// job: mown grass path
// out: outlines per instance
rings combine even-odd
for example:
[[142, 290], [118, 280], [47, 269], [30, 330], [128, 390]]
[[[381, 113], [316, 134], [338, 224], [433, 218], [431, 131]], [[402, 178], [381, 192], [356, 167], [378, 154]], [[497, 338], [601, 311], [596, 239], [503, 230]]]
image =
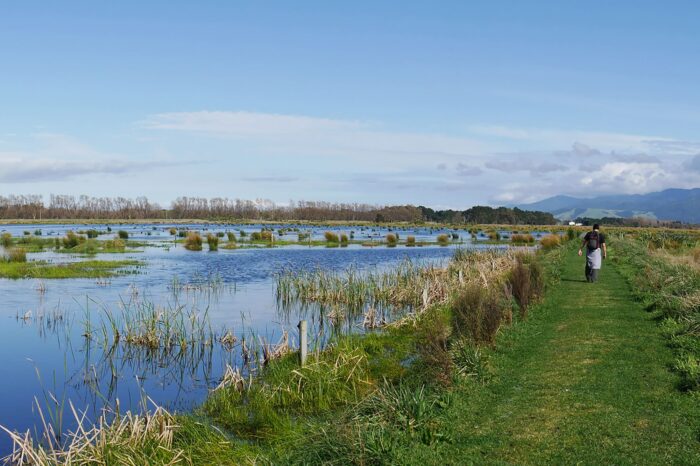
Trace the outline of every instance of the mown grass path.
[[434, 462], [436, 452], [445, 464], [700, 464], [700, 397], [678, 392], [677, 377], [668, 369], [673, 359], [652, 315], [633, 299], [629, 285], [619, 273], [614, 261], [605, 261], [599, 283], [589, 284], [583, 280], [583, 260], [570, 250], [563, 262], [561, 282], [549, 291], [545, 301], [531, 316], [529, 322], [505, 334], [493, 359], [495, 379], [483, 387], [472, 384], [458, 390], [455, 403], [449, 414], [454, 431], [452, 443], [439, 445], [431, 453], [416, 451], [415, 462]]

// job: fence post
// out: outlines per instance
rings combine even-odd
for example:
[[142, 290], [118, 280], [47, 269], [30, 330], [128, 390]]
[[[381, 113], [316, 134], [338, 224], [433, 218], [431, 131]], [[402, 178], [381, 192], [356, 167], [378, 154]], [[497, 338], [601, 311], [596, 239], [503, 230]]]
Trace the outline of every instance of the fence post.
[[305, 320], [301, 320], [298, 325], [299, 333], [299, 345], [300, 365], [302, 366], [306, 363], [308, 349], [307, 336], [307, 323]]

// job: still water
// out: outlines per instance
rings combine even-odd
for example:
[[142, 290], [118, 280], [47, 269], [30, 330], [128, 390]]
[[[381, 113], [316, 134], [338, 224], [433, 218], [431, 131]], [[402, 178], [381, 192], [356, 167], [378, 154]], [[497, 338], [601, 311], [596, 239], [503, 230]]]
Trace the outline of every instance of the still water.
[[[0, 279], [0, 349], [3, 361], [0, 365], [0, 423], [10, 429], [24, 431], [38, 426], [35, 402], [50, 411], [66, 407], [62, 430], [71, 429], [69, 401], [79, 410], [94, 416], [105, 406], [112, 406], [119, 400], [120, 409], [138, 409], [146, 397], [171, 410], [188, 410], [203, 400], [211, 389], [217, 385], [227, 364], [241, 365], [241, 351], [218, 343], [185, 352], [166, 353], [139, 350], [122, 344], [111, 348], [99, 343], [99, 325], [108, 313], [130, 312], [146, 304], [169, 309], [178, 308], [204, 322], [213, 334], [276, 342], [286, 329], [293, 337], [301, 312], [281, 311], [276, 298], [274, 276], [283, 271], [296, 271], [317, 268], [339, 271], [352, 267], [358, 270], [381, 270], [409, 259], [416, 263], [445, 263], [457, 247], [494, 247], [478, 244], [486, 237], [479, 235], [475, 240], [466, 231], [419, 229], [394, 231], [403, 239], [413, 234], [418, 241], [433, 240], [440, 233], [457, 234], [456, 244], [446, 247], [366, 247], [351, 245], [345, 248], [312, 247], [297, 245], [275, 248], [221, 249], [216, 252], [192, 252], [175, 243], [167, 225], [119, 225], [99, 238], [112, 238], [117, 230], [129, 231], [130, 240], [142, 241], [145, 245], [125, 254], [99, 254], [98, 259], [136, 259], [144, 263], [131, 274], [120, 275], [107, 280], [81, 279], [47, 280], [26, 279], [14, 280]], [[0, 229], [18, 236], [41, 229], [41, 237], [62, 237], [67, 231], [88, 228], [80, 225], [4, 225]], [[177, 225], [177, 227], [207, 232], [260, 232], [261, 225]], [[356, 240], [379, 241], [388, 233], [387, 229], [363, 227], [333, 229], [339, 233], [351, 233]], [[29, 260], [73, 261], [87, 258], [48, 251], [29, 255]], [[329, 227], [303, 229], [314, 239], [320, 239]], [[6, 454], [11, 445], [6, 435], [0, 435], [0, 454]], [[284, 234], [281, 239], [294, 240], [297, 233]], [[89, 225], [106, 233], [108, 225]], [[294, 226], [274, 225], [274, 231]]]

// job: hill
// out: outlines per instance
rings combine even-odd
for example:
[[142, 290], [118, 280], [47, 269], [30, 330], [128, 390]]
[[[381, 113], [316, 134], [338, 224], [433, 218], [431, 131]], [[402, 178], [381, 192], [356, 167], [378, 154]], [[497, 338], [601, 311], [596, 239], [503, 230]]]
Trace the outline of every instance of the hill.
[[678, 221], [686, 223], [700, 223], [700, 188], [692, 189], [668, 189], [663, 191], [637, 195], [609, 195], [590, 198], [579, 198], [567, 196], [556, 196], [533, 203], [517, 206], [525, 210], [537, 210], [551, 213], [559, 220], [572, 220], [576, 218], [601, 218], [606, 217], [617, 218], [645, 217], [654, 219]]

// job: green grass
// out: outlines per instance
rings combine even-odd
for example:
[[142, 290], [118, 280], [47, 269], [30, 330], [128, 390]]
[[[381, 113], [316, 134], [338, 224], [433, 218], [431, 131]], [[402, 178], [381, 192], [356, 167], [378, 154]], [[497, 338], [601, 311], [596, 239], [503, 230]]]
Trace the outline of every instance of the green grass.
[[468, 338], [451, 335], [452, 310], [447, 305], [435, 306], [408, 325], [375, 333], [343, 337], [300, 370], [293, 354], [271, 362], [250, 388], [228, 387], [214, 393], [196, 413], [179, 417], [172, 444], [193, 464], [389, 464], [700, 464], [700, 400], [695, 392], [683, 392], [678, 374], [671, 369], [676, 357], [666, 338], [680, 323], [666, 319], [660, 327], [657, 312], [648, 312], [626, 277], [629, 251], [612, 243], [598, 284], [585, 283], [582, 258], [576, 256], [577, 241], [545, 253], [543, 266], [549, 285], [542, 301], [497, 333], [494, 344], [476, 347]]
[[[695, 396], [679, 391], [679, 377], [669, 370], [674, 361], [673, 352], [666, 345], [656, 321], [633, 296], [629, 283], [620, 273], [614, 260], [605, 262], [599, 284], [589, 284], [583, 281], [583, 261], [567, 246], [561, 269], [549, 271], [551, 275], [560, 275], [562, 281], [550, 289], [543, 303], [533, 308], [527, 320], [500, 334], [494, 350], [485, 350], [472, 365], [484, 372], [480, 358], [487, 357], [489, 376], [479, 383], [468, 377], [456, 382], [452, 389], [433, 389], [424, 395], [437, 401], [414, 401], [415, 416], [402, 415], [413, 424], [423, 422], [422, 433], [360, 416], [352, 408], [330, 419], [316, 418], [282, 431], [279, 435], [256, 446], [274, 463], [391, 464], [700, 464], [700, 403]], [[424, 413], [418, 407], [421, 403], [429, 405]], [[613, 245], [610, 256], [617, 254]]]
[[450, 424], [454, 425], [453, 442], [437, 452], [418, 448], [412, 460], [431, 462], [440, 457], [449, 463], [456, 462], [531, 464], [700, 464], [700, 404], [697, 399], [677, 390], [677, 377], [667, 369], [673, 360], [672, 352], [665, 345], [656, 323], [633, 298], [629, 285], [612, 262], [605, 262], [599, 284], [589, 284], [583, 281], [583, 262], [569, 250], [562, 268], [560, 285], [553, 289], [528, 322], [502, 336], [491, 361], [496, 370], [493, 382], [485, 386], [465, 385], [456, 392], [454, 407], [448, 415]]
[[105, 278], [127, 272], [132, 268], [141, 265], [141, 261], [131, 260], [109, 261], [93, 260], [61, 264], [50, 263], [43, 261], [31, 261], [18, 263], [6, 262], [0, 262], [0, 278], [20, 279], [25, 278], [60, 279], [77, 278]]

